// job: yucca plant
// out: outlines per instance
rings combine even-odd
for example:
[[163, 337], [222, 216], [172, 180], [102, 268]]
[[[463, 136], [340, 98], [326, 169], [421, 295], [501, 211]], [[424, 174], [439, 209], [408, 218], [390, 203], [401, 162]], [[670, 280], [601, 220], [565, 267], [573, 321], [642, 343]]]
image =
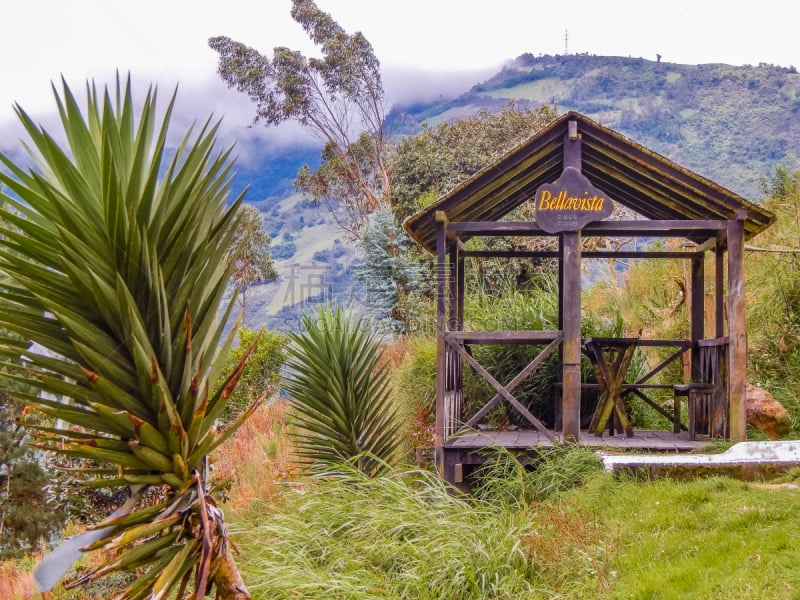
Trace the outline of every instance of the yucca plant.
[[365, 474], [374, 475], [394, 460], [401, 443], [398, 419], [390, 395], [386, 363], [381, 363], [381, 343], [379, 338], [371, 333], [362, 318], [348, 317], [340, 306], [319, 308], [316, 317], [310, 313], [302, 318], [304, 330], [290, 336], [288, 368], [289, 374], [284, 383], [284, 389], [292, 399], [290, 415], [294, 426], [293, 435], [298, 454], [316, 467], [328, 468], [348, 460]]
[[193, 589], [192, 598], [200, 598], [215, 585], [218, 598], [250, 598], [234, 563], [222, 513], [213, 503], [203, 471], [204, 458], [229, 436], [247, 415], [221, 433], [213, 427], [238, 379], [246, 356], [217, 390], [208, 386], [218, 378], [217, 348], [231, 342], [222, 334], [235, 300], [222, 301], [230, 273], [227, 255], [236, 228], [241, 196], [227, 205], [231, 166], [230, 152], [214, 149], [217, 125], [207, 121], [196, 134], [188, 130], [171, 159], [167, 154], [168, 127], [175, 100], [174, 94], [161, 118], [156, 115], [156, 90], [149, 89], [139, 112], [134, 109], [130, 78], [123, 84], [118, 77], [115, 88], [99, 95], [94, 85], [87, 84], [85, 112], [65, 82], [62, 94], [53, 89], [65, 141], [62, 145], [19, 107], [15, 110], [31, 141], [25, 145], [36, 167], [25, 168], [0, 155], [7, 172], [0, 175], [8, 189], [0, 215], [0, 268], [11, 279], [1, 287], [0, 325], [32, 343], [0, 339], [0, 352], [10, 380], [31, 381], [37, 391], [21, 398], [51, 418], [52, 427], [39, 427], [40, 447], [103, 466], [86, 471], [89, 486], [130, 486], [130, 499], [92, 530], [67, 540], [39, 565], [34, 576], [42, 590], [53, 587], [84, 550], [112, 549], [110, 560], [68, 585], [79, 585], [114, 571], [137, 569], [139, 578], [117, 598], [156, 599]]

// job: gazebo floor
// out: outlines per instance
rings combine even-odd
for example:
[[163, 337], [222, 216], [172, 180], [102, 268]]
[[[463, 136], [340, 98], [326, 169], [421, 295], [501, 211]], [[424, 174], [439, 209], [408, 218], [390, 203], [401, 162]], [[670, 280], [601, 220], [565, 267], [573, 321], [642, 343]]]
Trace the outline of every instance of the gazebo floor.
[[[689, 440], [687, 432], [675, 433], [665, 430], [635, 430], [633, 437], [627, 437], [623, 434], [609, 435], [606, 431], [601, 437], [582, 430], [579, 446], [609, 450], [645, 450], [657, 452], [686, 452], [702, 449], [709, 445], [709, 439]], [[550, 447], [554, 444], [538, 430], [518, 429], [516, 430], [485, 430], [462, 433], [457, 437], [449, 439], [445, 445], [445, 451], [454, 450], [472, 452], [491, 447], [501, 447], [511, 450], [532, 450], [538, 447]], [[560, 443], [561, 437], [560, 432], [551, 432]]]

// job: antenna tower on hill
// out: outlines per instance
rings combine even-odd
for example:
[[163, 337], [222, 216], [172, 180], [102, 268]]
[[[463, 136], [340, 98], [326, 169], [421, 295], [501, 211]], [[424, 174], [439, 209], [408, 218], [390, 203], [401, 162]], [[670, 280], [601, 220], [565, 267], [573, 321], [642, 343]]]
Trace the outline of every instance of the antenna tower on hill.
[[567, 55], [569, 54], [568, 45], [568, 30], [565, 30], [564, 43], [564, 54]]

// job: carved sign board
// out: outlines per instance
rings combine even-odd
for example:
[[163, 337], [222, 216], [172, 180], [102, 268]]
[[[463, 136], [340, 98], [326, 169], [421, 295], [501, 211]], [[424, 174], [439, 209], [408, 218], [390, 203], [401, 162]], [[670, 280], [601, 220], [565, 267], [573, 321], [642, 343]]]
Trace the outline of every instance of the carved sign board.
[[567, 167], [555, 182], [538, 186], [535, 197], [535, 219], [543, 231], [550, 233], [579, 230], [592, 222], [606, 219], [613, 213], [613, 202], [605, 193], [594, 187], [588, 179], [577, 168]]

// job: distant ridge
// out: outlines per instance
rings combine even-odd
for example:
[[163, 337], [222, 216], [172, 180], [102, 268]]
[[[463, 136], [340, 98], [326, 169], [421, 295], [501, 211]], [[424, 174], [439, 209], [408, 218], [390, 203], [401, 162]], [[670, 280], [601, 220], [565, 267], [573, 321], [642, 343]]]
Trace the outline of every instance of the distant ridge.
[[448, 101], [395, 109], [389, 122], [406, 123], [405, 132], [409, 133], [408, 123], [436, 122], [486, 108], [491, 110], [511, 100], [534, 104], [555, 104], [561, 112], [575, 110], [690, 169], [752, 200], [760, 199], [759, 179], [771, 176], [777, 166], [800, 169], [800, 75], [793, 66], [781, 67], [767, 64], [738, 66], [720, 64], [686, 65], [635, 58], [580, 55], [535, 56], [523, 54], [489, 79], [472, 87], [467, 93]]

